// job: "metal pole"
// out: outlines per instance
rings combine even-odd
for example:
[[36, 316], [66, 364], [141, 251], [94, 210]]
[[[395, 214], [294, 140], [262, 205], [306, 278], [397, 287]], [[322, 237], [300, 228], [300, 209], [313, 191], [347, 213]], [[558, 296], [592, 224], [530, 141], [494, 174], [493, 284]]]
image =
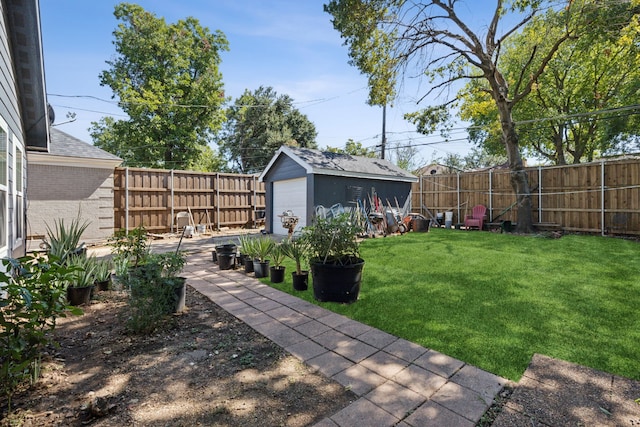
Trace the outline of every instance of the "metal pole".
[[420, 178], [420, 183], [419, 187], [420, 193], [420, 202], [419, 211], [424, 214], [423, 209], [424, 204], [423, 195], [423, 182], [424, 176], [422, 175], [420, 175], [419, 180]]
[[605, 234], [605, 162], [603, 159], [601, 162], [601, 235], [604, 236]]
[[252, 178], [253, 192], [253, 227], [256, 228], [257, 226], [257, 192], [256, 177], [254, 174]]
[[128, 235], [129, 226], [129, 167], [125, 168], [125, 231]]
[[386, 105], [387, 104], [383, 105], [383, 112], [382, 129], [382, 133], [381, 152], [381, 159], [385, 159], [385, 155], [386, 137]]

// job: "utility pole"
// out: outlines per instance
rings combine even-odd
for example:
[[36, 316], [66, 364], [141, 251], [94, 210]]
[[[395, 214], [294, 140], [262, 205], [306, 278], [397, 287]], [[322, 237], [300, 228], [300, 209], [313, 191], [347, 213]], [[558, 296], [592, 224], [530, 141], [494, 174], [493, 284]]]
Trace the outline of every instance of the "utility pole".
[[381, 159], [385, 159], [386, 134], [386, 104], [384, 104], [383, 106], [383, 110], [382, 131], [381, 152]]

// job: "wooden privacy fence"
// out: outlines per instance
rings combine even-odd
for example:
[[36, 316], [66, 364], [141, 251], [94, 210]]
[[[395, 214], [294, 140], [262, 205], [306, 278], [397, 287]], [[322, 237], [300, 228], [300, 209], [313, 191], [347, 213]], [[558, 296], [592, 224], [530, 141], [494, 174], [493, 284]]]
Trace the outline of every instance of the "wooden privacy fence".
[[254, 227], [265, 208], [265, 193], [264, 186], [255, 175], [248, 175], [131, 168], [116, 168], [114, 174], [114, 226], [116, 230], [123, 229], [130, 230], [143, 225], [149, 232], [158, 233], [176, 231], [176, 215], [180, 212], [190, 212], [196, 225], [206, 225], [212, 229], [219, 229], [223, 227]]
[[[640, 235], [640, 158], [618, 160], [606, 160], [584, 164], [561, 166], [527, 168], [532, 198], [534, 222], [543, 225], [557, 225], [568, 231], [608, 234]], [[427, 209], [434, 215], [439, 212], [454, 211], [453, 223], [461, 223], [475, 205], [481, 204], [487, 207], [488, 222], [517, 221], [517, 212], [514, 193], [510, 183], [510, 170], [494, 169], [485, 171], [442, 175], [424, 175], [412, 188], [412, 204], [413, 208], [428, 217]]]

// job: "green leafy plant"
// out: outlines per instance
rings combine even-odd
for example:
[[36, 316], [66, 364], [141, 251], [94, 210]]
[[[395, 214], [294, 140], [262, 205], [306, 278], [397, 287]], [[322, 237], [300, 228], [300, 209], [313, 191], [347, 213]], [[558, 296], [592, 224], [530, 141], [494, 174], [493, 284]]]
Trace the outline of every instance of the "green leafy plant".
[[303, 231], [304, 238], [309, 244], [310, 262], [317, 262], [325, 264], [350, 264], [360, 259], [359, 246], [359, 242], [357, 236], [360, 230], [348, 213], [343, 214], [329, 218], [316, 218], [313, 224], [304, 228]]
[[66, 225], [64, 219], [55, 219], [53, 229], [46, 223], [47, 239], [46, 245], [49, 253], [50, 254], [60, 259], [64, 262], [68, 256], [83, 254], [83, 248], [80, 244], [80, 240], [85, 230], [90, 224], [88, 220], [83, 220], [78, 216], [72, 220], [70, 224]]
[[274, 240], [267, 236], [261, 236], [253, 241], [256, 258], [261, 262], [266, 262], [267, 258], [270, 256], [275, 245]]
[[116, 232], [113, 236], [109, 238], [109, 244], [112, 248], [112, 253], [118, 261], [126, 259], [129, 265], [135, 266], [143, 262], [145, 258], [149, 253], [148, 236], [144, 227], [141, 226], [129, 231], [122, 229]]
[[103, 259], [101, 260], [96, 260], [94, 274], [96, 282], [104, 282], [109, 280], [110, 278], [113, 266], [112, 265], [112, 261], [108, 259]]
[[302, 262], [308, 258], [309, 248], [307, 239], [304, 236], [300, 235], [291, 239], [287, 239], [282, 242], [280, 247], [283, 252], [285, 256], [291, 259], [295, 262], [297, 276], [302, 274]]
[[130, 317], [127, 324], [130, 330], [137, 333], [151, 332], [164, 325], [162, 321], [173, 309], [177, 300], [176, 288], [184, 285], [184, 278], [176, 276], [182, 269], [186, 261], [186, 252], [168, 252], [167, 253], [149, 254], [145, 257], [144, 262], [130, 269], [126, 280], [130, 293], [129, 303]]
[[249, 256], [252, 259], [256, 257], [257, 255], [255, 244], [256, 239], [247, 235], [242, 235], [238, 237], [240, 248], [241, 254]]
[[2, 261], [4, 271], [0, 271], [0, 390], [7, 396], [9, 409], [11, 412], [11, 398], [16, 389], [27, 380], [36, 381], [38, 377], [41, 354], [44, 347], [53, 342], [49, 333], [55, 329], [57, 318], [66, 316], [67, 312], [78, 315], [82, 314], [82, 310], [66, 305], [65, 285], [73, 274], [73, 269], [62, 263], [58, 257], [33, 254], [17, 259], [6, 259]]
[[282, 243], [277, 243], [279, 244], [274, 244], [272, 248], [270, 253], [272, 265], [277, 268], [281, 267], [286, 257], [286, 255], [282, 247]]
[[67, 257], [66, 262], [70, 269], [72, 274], [69, 276], [68, 286], [73, 287], [87, 287], [95, 285], [96, 279], [97, 261], [95, 257], [85, 257], [77, 255]]

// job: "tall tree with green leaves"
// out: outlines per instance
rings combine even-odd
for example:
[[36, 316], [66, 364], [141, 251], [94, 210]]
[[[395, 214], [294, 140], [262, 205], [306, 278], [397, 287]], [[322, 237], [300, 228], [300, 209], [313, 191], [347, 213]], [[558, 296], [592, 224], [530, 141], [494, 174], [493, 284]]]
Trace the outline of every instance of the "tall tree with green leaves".
[[[617, 2], [608, 8], [594, 9], [592, 19], [607, 23], [604, 31], [594, 31], [566, 41], [548, 63], [546, 71], [537, 78], [530, 95], [520, 101], [513, 109], [513, 116], [518, 124], [521, 145], [530, 154], [559, 165], [593, 160], [598, 154], [617, 150], [620, 143], [640, 134], [640, 130], [633, 121], [640, 111], [637, 102], [640, 96], [640, 9], [627, 2]], [[499, 64], [509, 85], [515, 85], [533, 50], [553, 42], [558, 37], [548, 37], [549, 32], [558, 34], [564, 30], [559, 26], [563, 13], [550, 9], [527, 24], [520, 33], [503, 45], [503, 52]], [[470, 137], [491, 152], [504, 152], [504, 147], [499, 144], [501, 131], [496, 106], [492, 103], [486, 82], [474, 81], [467, 85], [460, 111], [461, 118], [472, 122]]]
[[[516, 196], [518, 217], [517, 232], [531, 232], [533, 223], [531, 192], [522, 156], [519, 138], [512, 115], [513, 107], [530, 94], [537, 80], [563, 43], [572, 38], [578, 38], [596, 29], [590, 15], [596, 10], [606, 10], [609, 3], [595, 0], [495, 0], [493, 11], [485, 23], [469, 11], [476, 3], [453, 0], [412, 1], [408, 0], [331, 0], [324, 9], [333, 16], [333, 24], [345, 40], [352, 63], [368, 76], [371, 100], [387, 100], [390, 85], [396, 84], [399, 76], [405, 72], [426, 77], [427, 88], [420, 100], [432, 100], [437, 104], [407, 116], [422, 133], [431, 133], [445, 122], [450, 122], [459, 99], [454, 86], [470, 79], [486, 81], [491, 99], [498, 112], [502, 143], [508, 156], [511, 173], [511, 183]], [[545, 33], [551, 43], [532, 49], [515, 84], [509, 85], [499, 64], [503, 45], [535, 16], [548, 8], [562, 10], [562, 31]]]
[[324, 151], [336, 153], [349, 154], [349, 155], [367, 157], [372, 158], [379, 157], [379, 156], [374, 149], [368, 147], [364, 147], [361, 142], [357, 142], [350, 138], [345, 144], [345, 148], [340, 148], [328, 146], [324, 149]]
[[316, 148], [316, 140], [317, 132], [313, 123], [303, 114], [293, 106], [293, 101], [288, 95], [279, 95], [270, 87], [261, 87], [253, 92], [246, 90], [227, 110], [227, 120], [217, 136], [216, 141], [223, 156], [230, 164], [233, 171], [241, 173], [257, 173], [262, 171], [279, 148], [283, 145], [310, 148]]
[[115, 56], [106, 63], [111, 67], [100, 74], [101, 85], [110, 87], [124, 112], [130, 117], [126, 120], [118, 120], [108, 117], [93, 123], [90, 130], [95, 145], [122, 157], [127, 165], [174, 169], [187, 168], [194, 163], [211, 138], [211, 134], [220, 128], [224, 118], [222, 106], [225, 102], [222, 77], [219, 67], [222, 52], [228, 50], [227, 40], [221, 31], [211, 32], [192, 17], [169, 24], [135, 4], [121, 3], [115, 7], [114, 15], [120, 22], [114, 33]]

